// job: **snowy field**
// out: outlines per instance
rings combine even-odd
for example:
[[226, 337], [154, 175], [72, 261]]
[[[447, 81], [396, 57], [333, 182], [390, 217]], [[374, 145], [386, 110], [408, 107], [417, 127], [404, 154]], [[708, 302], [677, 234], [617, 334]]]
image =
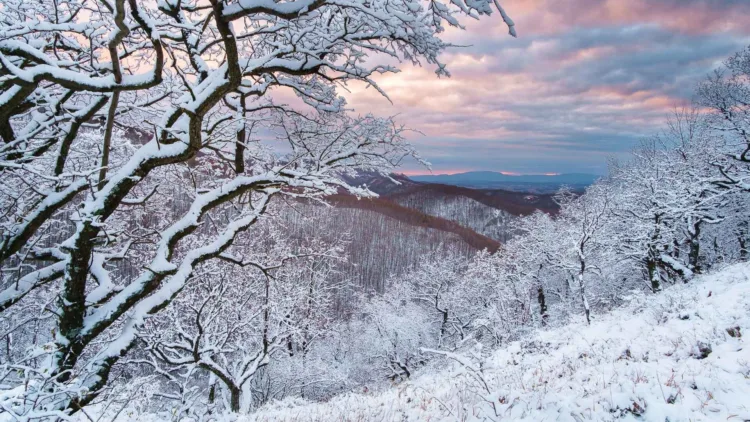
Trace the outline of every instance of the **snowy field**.
[[691, 284], [673, 287], [656, 296], [632, 297], [628, 305], [607, 315], [596, 316], [591, 326], [577, 324], [538, 333], [529, 340], [513, 343], [482, 360], [481, 371], [477, 360], [465, 359], [437, 373], [419, 375], [413, 380], [382, 392], [341, 395], [326, 403], [311, 403], [296, 399], [272, 404], [239, 421], [466, 421], [499, 420], [576, 422], [585, 421], [635, 420], [660, 422], [695, 421], [750, 421], [750, 276], [750, 264], [738, 264], [714, 274], [695, 279]]

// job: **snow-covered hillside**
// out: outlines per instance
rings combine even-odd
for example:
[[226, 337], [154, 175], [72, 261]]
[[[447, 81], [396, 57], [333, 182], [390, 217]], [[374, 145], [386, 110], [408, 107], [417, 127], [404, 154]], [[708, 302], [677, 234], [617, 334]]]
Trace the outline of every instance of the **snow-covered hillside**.
[[[345, 248], [349, 262], [339, 264], [338, 270], [342, 279], [346, 279], [366, 289], [384, 291], [386, 279], [391, 276], [400, 275], [418, 263], [421, 256], [441, 257], [449, 253], [472, 256], [486, 245], [469, 243], [458, 234], [451, 231], [447, 228], [439, 229], [424, 224], [423, 219], [428, 217], [423, 214], [407, 214], [403, 212], [412, 210], [389, 208], [390, 202], [370, 202], [349, 197], [343, 197], [332, 208], [313, 203], [300, 203], [292, 210], [287, 209], [285, 214], [281, 217], [287, 229], [300, 239], [318, 232], [348, 233], [350, 238], [357, 240], [346, 244]], [[314, 218], [315, 224], [310, 225], [309, 218]], [[350, 199], [346, 204], [342, 199]]]
[[423, 213], [453, 221], [463, 226], [496, 240], [503, 242], [507, 241], [511, 235], [510, 225], [515, 216], [503, 210], [488, 206], [468, 197], [456, 195], [442, 197], [416, 193], [416, 194], [396, 196], [393, 200], [403, 206], [419, 210]]
[[513, 343], [483, 359], [463, 358], [463, 365], [455, 362], [447, 369], [421, 373], [414, 380], [377, 393], [359, 392], [339, 396], [326, 403], [312, 403], [297, 399], [267, 405], [253, 415], [239, 419], [249, 421], [435, 421], [475, 420], [580, 421], [639, 420], [659, 422], [696, 421], [750, 421], [750, 298], [750, 264], [738, 264], [656, 295], [630, 297], [628, 305], [607, 315], [595, 316], [591, 326], [580, 323], [536, 333], [527, 340]]

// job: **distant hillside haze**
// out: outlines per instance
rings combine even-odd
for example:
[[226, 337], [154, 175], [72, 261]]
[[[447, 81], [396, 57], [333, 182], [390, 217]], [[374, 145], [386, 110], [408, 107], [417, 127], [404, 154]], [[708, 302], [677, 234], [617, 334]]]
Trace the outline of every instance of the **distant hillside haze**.
[[430, 175], [421, 175], [409, 176], [410, 179], [419, 182], [444, 184], [476, 188], [499, 188], [517, 191], [526, 191], [540, 193], [550, 193], [558, 190], [561, 186], [566, 185], [576, 188], [584, 188], [603, 176], [584, 173], [569, 173], [550, 175], [511, 175], [489, 171], [474, 171], [465, 173]]

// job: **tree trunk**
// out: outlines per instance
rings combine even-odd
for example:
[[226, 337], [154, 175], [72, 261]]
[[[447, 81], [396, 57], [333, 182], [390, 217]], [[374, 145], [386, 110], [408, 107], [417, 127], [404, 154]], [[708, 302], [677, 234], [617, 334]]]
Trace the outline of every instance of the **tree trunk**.
[[543, 288], [540, 282], [537, 289], [538, 297], [538, 301], [540, 309], [541, 320], [542, 326], [546, 326], [548, 318], [546, 300]]
[[441, 345], [444, 338], [448, 322], [448, 309], [440, 309], [438, 305], [439, 305], [439, 300], [437, 294], [435, 297], [435, 309], [442, 314], [442, 318], [440, 332], [440, 337], [439, 342]]
[[239, 413], [241, 406], [241, 392], [240, 388], [235, 387], [231, 386], [233, 387], [229, 387], [230, 395], [230, 410], [234, 413]]
[[750, 226], [750, 222], [746, 221], [739, 224], [740, 227], [737, 233], [739, 246], [740, 246], [740, 259], [744, 261], [747, 260], [750, 254], [750, 250], [748, 250], [749, 245], [748, 244], [748, 226]]
[[651, 286], [652, 292], [657, 292], [661, 290], [660, 281], [658, 272], [657, 263], [655, 258], [649, 257], [646, 261], [646, 265], [649, 279]]
[[[235, 163], [235, 172], [238, 174], [244, 173], [245, 169], [244, 160], [244, 156], [246, 136], [246, 130], [245, 123], [243, 120], [242, 124], [242, 128], [238, 131], [236, 135], [234, 165]], [[246, 106], [245, 101], [245, 95], [241, 93], [240, 98], [240, 111], [242, 114], [242, 116], [244, 119]]]
[[442, 315], [441, 334], [441, 341], [445, 334], [446, 328], [448, 321], [448, 312], [443, 310]]
[[579, 288], [586, 319], [588, 325], [590, 325], [590, 308], [589, 303], [586, 296], [585, 286], [583, 276], [583, 272], [578, 275]]
[[703, 270], [699, 263], [700, 251], [700, 244], [699, 239], [701, 231], [701, 221], [697, 221], [693, 226], [693, 230], [690, 237], [689, 266], [694, 273], [698, 274], [702, 273]]
[[647, 271], [652, 290], [652, 292], [657, 292], [661, 290], [660, 281], [660, 275], [658, 269], [659, 258], [660, 254], [657, 248], [656, 243], [660, 237], [661, 227], [661, 216], [658, 214], [654, 216], [654, 232], [651, 237], [651, 243], [648, 244], [648, 254], [646, 261]]
[[214, 379], [213, 378], [210, 382], [210, 386], [208, 398], [208, 403], [212, 405], [215, 401], [216, 388], [216, 384]]

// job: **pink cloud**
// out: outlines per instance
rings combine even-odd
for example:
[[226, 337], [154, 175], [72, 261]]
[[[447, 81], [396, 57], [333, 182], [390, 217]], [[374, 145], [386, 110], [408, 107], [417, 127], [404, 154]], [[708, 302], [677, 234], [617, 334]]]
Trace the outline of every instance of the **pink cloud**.
[[651, 0], [602, 0], [524, 0], [522, 1], [506, 1], [504, 7], [517, 23], [516, 27], [520, 34], [541, 34], [565, 31], [575, 26], [599, 26], [616, 25], [655, 24], [671, 30], [694, 34], [701, 34], [720, 31], [738, 31], [746, 34], [750, 33], [749, 4], [731, 1]]
[[[448, 29], [445, 40], [469, 47], [449, 50], [441, 57], [452, 74], [452, 78], [437, 78], [432, 68], [401, 64], [402, 73], [382, 75], [376, 79], [393, 103], [361, 84], [351, 84], [345, 96], [350, 107], [359, 114], [396, 115], [400, 122], [423, 133], [409, 136], [427, 160], [436, 162], [435, 173], [459, 172], [474, 168], [502, 168], [512, 172], [517, 168], [533, 166], [533, 161], [604, 164], [606, 155], [628, 150], [638, 138], [658, 131], [672, 108], [689, 102], [695, 83], [729, 54], [750, 42], [750, 2], [699, 0], [504, 0], [503, 5], [517, 23], [519, 39], [511, 39], [497, 17], [467, 22], [467, 30]], [[555, 168], [540, 168], [536, 173], [557, 172]]]

